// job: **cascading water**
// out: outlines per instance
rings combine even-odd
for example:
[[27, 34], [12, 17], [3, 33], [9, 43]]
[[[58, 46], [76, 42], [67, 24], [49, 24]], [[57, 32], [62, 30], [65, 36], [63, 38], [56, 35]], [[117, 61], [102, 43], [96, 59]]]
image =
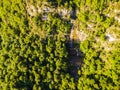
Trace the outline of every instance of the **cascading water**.
[[73, 33], [74, 29], [74, 25], [72, 25], [70, 36], [70, 48], [74, 47], [73, 46], [73, 35], [74, 31]]
[[79, 57], [79, 51], [77, 47], [78, 46], [75, 46], [73, 47], [73, 42], [74, 44], [73, 40], [75, 39], [74, 36], [76, 36], [76, 43], [78, 38], [78, 32], [79, 34], [78, 30], [74, 30], [74, 24], [73, 24], [71, 29], [70, 38], [70, 45], [69, 43], [70, 48], [73, 48], [75, 49], [77, 57], [78, 55]]
[[70, 63], [73, 67], [70, 72], [71, 74], [71, 76], [73, 76], [76, 82], [77, 80], [78, 82], [78, 76], [79, 78], [78, 73], [78, 71], [82, 63], [79, 50], [79, 43], [78, 45], [79, 41], [79, 32], [75, 26], [75, 21], [70, 22], [73, 23], [70, 34], [69, 47], [69, 51]]

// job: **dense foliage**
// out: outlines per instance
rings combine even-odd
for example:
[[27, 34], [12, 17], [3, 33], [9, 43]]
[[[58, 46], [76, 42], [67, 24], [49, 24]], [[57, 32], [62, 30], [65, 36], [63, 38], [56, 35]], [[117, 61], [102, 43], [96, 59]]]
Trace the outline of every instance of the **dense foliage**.
[[[0, 3], [0, 90], [98, 90], [119, 90], [120, 88], [120, 43], [120, 14], [119, 16], [120, 10], [120, 0], [1, 0]], [[68, 38], [65, 38], [66, 34], [69, 34], [73, 24], [79, 32], [84, 32], [85, 36], [86, 34], [85, 40], [79, 40], [79, 51], [85, 55], [81, 58], [83, 59], [83, 64], [78, 72], [79, 78], [76, 82], [69, 72], [72, 68], [69, 62], [69, 53], [67, 49], [68, 48], [66, 44]], [[73, 20], [76, 23], [72, 23]], [[114, 39], [111, 39], [113, 35]]]

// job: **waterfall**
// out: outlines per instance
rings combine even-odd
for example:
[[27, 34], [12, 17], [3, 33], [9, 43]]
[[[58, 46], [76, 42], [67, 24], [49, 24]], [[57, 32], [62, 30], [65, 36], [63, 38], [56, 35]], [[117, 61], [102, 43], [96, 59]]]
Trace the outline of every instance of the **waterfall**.
[[72, 25], [70, 36], [70, 48], [74, 47], [73, 46], [73, 37], [74, 25]]

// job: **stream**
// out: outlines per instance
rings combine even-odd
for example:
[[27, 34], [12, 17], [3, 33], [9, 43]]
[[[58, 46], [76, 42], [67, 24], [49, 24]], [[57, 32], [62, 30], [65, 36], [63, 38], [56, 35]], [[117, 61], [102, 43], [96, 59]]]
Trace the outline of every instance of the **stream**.
[[76, 33], [78, 33], [76, 29], [75, 31], [74, 25], [73, 23], [70, 34], [70, 39], [68, 43], [69, 47], [68, 50], [70, 60], [70, 64], [72, 68], [71, 70], [70, 68], [70, 72], [71, 76], [76, 80], [74, 81], [77, 81], [79, 77], [78, 76], [78, 70], [79, 70], [82, 63], [81, 55], [79, 54], [81, 54], [79, 50], [79, 42], [78, 44], [74, 37], [78, 37], [77, 38], [79, 37], [75, 35], [79, 35]]

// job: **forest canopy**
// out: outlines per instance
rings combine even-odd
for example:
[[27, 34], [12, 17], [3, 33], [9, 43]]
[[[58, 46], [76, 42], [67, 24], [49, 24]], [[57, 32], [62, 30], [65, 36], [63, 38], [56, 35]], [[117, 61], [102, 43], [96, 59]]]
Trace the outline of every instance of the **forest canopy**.
[[[120, 90], [120, 0], [1, 0], [0, 3], [0, 90]], [[71, 65], [71, 57], [76, 57], [77, 55], [80, 59], [80, 67], [76, 69], [74, 65]], [[75, 53], [74, 56], [71, 48], [74, 49]], [[75, 71], [74, 75], [70, 73]]]

